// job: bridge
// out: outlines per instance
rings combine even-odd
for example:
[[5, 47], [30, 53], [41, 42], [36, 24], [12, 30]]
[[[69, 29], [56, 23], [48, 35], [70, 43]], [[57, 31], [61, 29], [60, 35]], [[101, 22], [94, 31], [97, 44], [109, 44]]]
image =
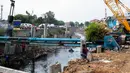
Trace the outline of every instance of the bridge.
[[37, 43], [45, 45], [50, 45], [48, 46], [52, 45], [56, 45], [69, 46], [74, 46], [79, 47], [80, 45], [80, 43], [81, 39], [75, 38], [34, 38], [28, 37], [30, 38], [26, 37], [8, 37], [0, 36], [0, 42], [3, 43], [9, 42], [16, 43], [22, 43], [20, 42], [29, 43]]

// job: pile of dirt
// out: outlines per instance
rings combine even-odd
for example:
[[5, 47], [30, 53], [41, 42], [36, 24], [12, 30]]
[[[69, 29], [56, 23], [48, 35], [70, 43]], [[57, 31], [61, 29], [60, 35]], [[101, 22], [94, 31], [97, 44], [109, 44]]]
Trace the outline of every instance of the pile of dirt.
[[88, 60], [84, 59], [80, 59], [72, 60], [69, 62], [67, 67], [65, 68], [63, 73], [130, 73], [130, 50], [128, 49], [124, 49], [124, 50], [120, 52], [108, 51], [107, 51], [103, 53], [95, 53], [91, 54], [93, 55], [93, 60], [92, 62], [88, 62]]

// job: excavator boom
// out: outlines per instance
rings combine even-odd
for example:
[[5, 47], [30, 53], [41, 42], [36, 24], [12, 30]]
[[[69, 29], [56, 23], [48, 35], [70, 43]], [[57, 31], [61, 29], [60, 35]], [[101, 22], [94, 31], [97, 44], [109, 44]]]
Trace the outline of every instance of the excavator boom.
[[125, 16], [123, 11], [121, 7], [121, 6], [127, 10], [128, 11], [130, 11], [128, 7], [126, 7], [123, 3], [118, 0], [104, 0], [105, 3], [112, 12], [116, 18], [120, 23], [120, 24], [124, 25], [125, 29], [129, 32], [130, 32], [130, 27], [126, 17]]

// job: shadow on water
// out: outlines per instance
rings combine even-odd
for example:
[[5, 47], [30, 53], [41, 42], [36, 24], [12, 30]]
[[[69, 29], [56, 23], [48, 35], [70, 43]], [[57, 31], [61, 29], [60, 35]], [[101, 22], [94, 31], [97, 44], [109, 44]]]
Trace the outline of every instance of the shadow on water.
[[[72, 48], [74, 51], [73, 52], [69, 52], [69, 51], [71, 48], [69, 49], [57, 49], [55, 52], [51, 53], [50, 53], [46, 56], [44, 56], [39, 59], [35, 62], [35, 73], [49, 73], [50, 72], [49, 69], [50, 71], [50, 66], [56, 63], [57, 62], [61, 63], [62, 67], [62, 70], [64, 66], [67, 66], [69, 60], [70, 62], [71, 59], [80, 58], [80, 48]], [[32, 73], [31, 72], [31, 64], [27, 65], [24, 69], [24, 71]]]

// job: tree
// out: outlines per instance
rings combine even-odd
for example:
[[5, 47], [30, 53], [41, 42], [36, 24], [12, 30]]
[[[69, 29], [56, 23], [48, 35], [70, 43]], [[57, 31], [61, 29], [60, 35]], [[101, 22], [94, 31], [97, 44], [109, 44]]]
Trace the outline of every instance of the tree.
[[87, 20], [85, 23], [85, 26], [89, 27], [87, 26], [89, 26], [89, 22]]
[[41, 24], [46, 22], [44, 20], [42, 17], [38, 17], [36, 21], [37, 24]]
[[37, 15], [33, 14], [33, 12], [31, 13], [30, 14], [27, 10], [26, 13], [28, 15], [19, 14], [15, 15], [14, 18], [16, 20], [21, 20], [22, 23], [27, 23], [36, 24], [37, 22], [37, 18], [38, 20]]
[[45, 23], [52, 24], [56, 22], [55, 16], [54, 12], [51, 11], [47, 12], [41, 16], [44, 18], [45, 22]]
[[17, 20], [21, 20], [22, 23], [28, 23], [29, 21], [28, 20], [28, 16], [26, 15], [20, 14], [18, 14], [14, 16], [14, 19]]
[[35, 24], [35, 23], [37, 19], [37, 15], [33, 14], [33, 10], [32, 13], [29, 13], [27, 10], [26, 13], [28, 17], [28, 22], [34, 24]]
[[84, 24], [82, 23], [81, 22], [79, 26], [81, 27], [84, 27]]
[[71, 21], [70, 20], [70, 24], [73, 28], [75, 25], [75, 23]]
[[54, 25], [64, 25], [65, 23], [65, 22], [61, 20], [57, 20], [57, 23]]
[[79, 22], [76, 21], [75, 24], [76, 28], [77, 27], [79, 26]]
[[86, 39], [89, 41], [93, 42], [99, 40], [103, 40], [103, 39], [107, 32], [108, 34], [109, 30], [107, 29], [106, 28], [104, 24], [100, 23], [90, 23], [88, 27], [88, 28], [85, 29]]

